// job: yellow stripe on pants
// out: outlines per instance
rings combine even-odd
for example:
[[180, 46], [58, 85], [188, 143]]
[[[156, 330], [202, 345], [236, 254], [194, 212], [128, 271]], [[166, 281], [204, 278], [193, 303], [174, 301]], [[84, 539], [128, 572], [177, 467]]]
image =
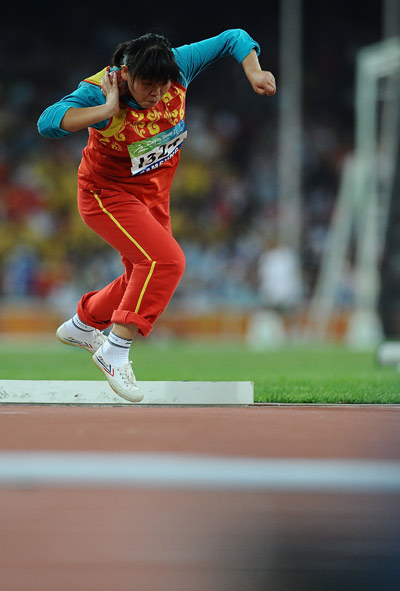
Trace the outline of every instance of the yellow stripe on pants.
[[139, 297], [138, 302], [135, 309], [135, 313], [138, 313], [142, 300], [148, 284], [153, 273], [155, 265], [156, 265], [156, 261], [152, 261], [151, 267], [145, 282]]
[[146, 258], [150, 261], [152, 260], [148, 254], [139, 244], [116, 219], [104, 206], [101, 201], [98, 195], [92, 191], [101, 209], [113, 222], [128, 238], [132, 242], [133, 242], [138, 249], [143, 253]]
[[152, 260], [148, 254], [140, 245], [127, 231], [110, 212], [106, 209], [102, 203], [100, 197], [96, 193], [92, 191], [92, 192], [98, 203], [101, 209], [113, 222], [128, 238], [144, 255], [148, 260], [152, 262], [151, 267], [145, 282], [142, 289], [135, 309], [135, 313], [138, 313], [140, 306], [146, 290], [148, 284], [153, 273], [156, 262]]

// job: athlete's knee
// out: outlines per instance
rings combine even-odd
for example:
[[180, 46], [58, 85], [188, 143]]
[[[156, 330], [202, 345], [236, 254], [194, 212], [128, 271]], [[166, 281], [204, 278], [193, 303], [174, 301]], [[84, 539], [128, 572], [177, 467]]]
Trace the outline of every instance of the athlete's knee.
[[179, 246], [179, 256], [176, 260], [176, 264], [177, 270], [180, 274], [182, 276], [185, 270], [186, 262], [186, 260], [185, 255], [183, 251]]
[[179, 280], [183, 276], [185, 269], [186, 262], [184, 253], [181, 249], [175, 253], [175, 256], [168, 261], [169, 272], [175, 276]]

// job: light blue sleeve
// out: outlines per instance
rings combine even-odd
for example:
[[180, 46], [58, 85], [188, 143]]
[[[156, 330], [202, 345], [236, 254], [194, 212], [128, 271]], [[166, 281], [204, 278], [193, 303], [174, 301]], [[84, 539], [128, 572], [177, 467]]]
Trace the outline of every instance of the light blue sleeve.
[[181, 82], [186, 88], [196, 76], [209, 65], [222, 57], [229, 55], [233, 56], [240, 64], [249, 53], [254, 48], [259, 56], [260, 48], [259, 44], [250, 37], [247, 32], [241, 29], [230, 29], [214, 37], [202, 41], [187, 45], [182, 46], [173, 50], [178, 65], [181, 71]]
[[[98, 86], [85, 82], [81, 82], [78, 88], [73, 92], [47, 108], [41, 115], [37, 124], [39, 133], [44, 137], [53, 139], [71, 135], [71, 132], [63, 130], [60, 126], [62, 120], [67, 110], [72, 107], [80, 108], [100, 105], [105, 103], [105, 98], [101, 90]], [[109, 120], [98, 123], [93, 126], [100, 129], [106, 126]]]

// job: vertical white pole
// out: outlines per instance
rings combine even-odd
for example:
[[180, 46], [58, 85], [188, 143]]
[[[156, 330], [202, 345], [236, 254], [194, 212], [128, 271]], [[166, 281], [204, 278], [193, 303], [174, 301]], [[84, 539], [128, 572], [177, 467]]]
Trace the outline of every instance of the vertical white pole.
[[400, 0], [382, 0], [383, 4], [382, 8], [383, 10], [383, 27], [382, 35], [384, 39], [390, 38], [391, 37], [400, 36]]
[[302, 0], [280, 0], [280, 64], [277, 85], [278, 89], [279, 119], [278, 160], [278, 237], [281, 242], [290, 246], [298, 252], [300, 246], [302, 221], [301, 188], [301, 150], [302, 102], [301, 98], [302, 82]]

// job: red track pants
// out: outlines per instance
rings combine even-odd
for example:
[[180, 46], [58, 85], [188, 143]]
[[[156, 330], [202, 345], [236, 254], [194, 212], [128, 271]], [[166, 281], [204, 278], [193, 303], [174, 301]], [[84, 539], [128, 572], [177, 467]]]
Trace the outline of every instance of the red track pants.
[[156, 320], [166, 308], [184, 272], [185, 258], [182, 250], [172, 235], [169, 212], [169, 204], [165, 203], [149, 208], [131, 194], [104, 190], [95, 192], [80, 188], [78, 192], [78, 205], [81, 216], [85, 223], [120, 253], [125, 269], [124, 274], [102, 289], [85, 294], [78, 304], [77, 312], [82, 321], [102, 331], [113, 323], [136, 325], [142, 335], [147, 336]]

